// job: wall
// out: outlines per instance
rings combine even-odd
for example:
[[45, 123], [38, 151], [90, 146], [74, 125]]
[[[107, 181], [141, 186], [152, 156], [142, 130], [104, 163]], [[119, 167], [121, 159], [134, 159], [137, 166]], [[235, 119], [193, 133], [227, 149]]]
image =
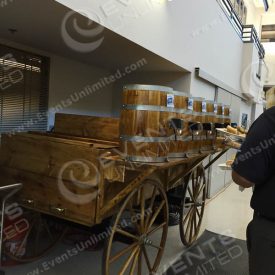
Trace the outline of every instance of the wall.
[[264, 74], [262, 80], [256, 77], [259, 71], [259, 56], [258, 51], [255, 45], [251, 43], [246, 43], [245, 45], [244, 43], [243, 54], [243, 62], [242, 69], [243, 67], [241, 78], [241, 90], [243, 94], [251, 99], [255, 102], [257, 102], [260, 94], [263, 89], [264, 83], [263, 81], [265, 77]]
[[261, 18], [262, 10], [255, 7], [253, 0], [244, 0], [245, 4], [247, 8], [247, 19], [246, 24], [248, 25], [252, 24], [254, 25], [256, 30], [259, 36], [260, 34], [261, 36]]
[[[51, 108], [60, 105], [60, 103], [68, 98], [75, 92], [79, 93], [85, 86], [89, 85], [91, 86], [97, 82], [103, 77], [110, 75], [109, 72], [96, 67], [90, 66], [71, 60], [57, 56], [53, 56], [51, 63], [49, 107]], [[73, 103], [73, 105], [65, 107], [61, 112], [91, 115], [106, 116], [112, 116], [112, 95], [113, 85], [111, 85], [94, 92], [92, 95], [84, 97], [77, 102]], [[50, 113], [49, 121], [49, 125], [53, 125], [53, 121], [54, 113]]]
[[125, 37], [171, 61], [191, 71], [196, 67], [200, 67], [205, 71], [222, 81], [236, 90], [240, 92], [240, 84], [239, 77], [241, 73], [242, 51], [243, 43], [231, 25], [217, 2], [212, 0], [174, 1], [148, 1], [144, 0], [134, 1], [104, 1], [96, 0], [91, 2], [90, 0], [59, 0], [58, 2], [62, 3], [75, 10], [84, 10], [88, 13], [92, 14], [96, 13], [98, 18], [91, 15], [89, 16], [107, 27], [113, 29], [118, 33]]
[[[49, 94], [49, 109], [58, 107], [61, 112], [106, 116], [110, 116], [112, 113], [112, 94], [113, 86], [108, 86], [84, 98], [69, 106], [68, 102], [65, 101], [75, 92], [80, 92], [85, 86], [94, 84], [100, 80], [100, 78], [111, 75], [108, 71], [102, 69], [77, 62], [51, 53], [28, 47], [28, 46], [0, 39], [0, 43], [13, 47], [45, 56], [50, 57], [50, 71]], [[49, 115], [48, 125], [52, 127], [54, 119], [54, 112], [50, 112]], [[60, 109], [60, 106], [65, 108]]]
[[[265, 58], [265, 60], [268, 70], [267, 74], [267, 78], [266, 85], [275, 86], [275, 49], [273, 54], [272, 50], [271, 49], [267, 54]], [[274, 44], [271, 46], [275, 47], [275, 42], [271, 43], [267, 43], [270, 44]]]

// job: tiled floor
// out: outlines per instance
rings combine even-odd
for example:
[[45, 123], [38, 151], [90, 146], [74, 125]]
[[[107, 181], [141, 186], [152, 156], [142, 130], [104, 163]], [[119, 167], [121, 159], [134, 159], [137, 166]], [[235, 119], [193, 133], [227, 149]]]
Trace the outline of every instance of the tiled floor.
[[[206, 211], [202, 229], [207, 229], [214, 232], [232, 236], [235, 236], [236, 238], [245, 239], [246, 226], [252, 217], [252, 211], [249, 206], [249, 203], [252, 192], [251, 190], [245, 190], [244, 192], [240, 192], [235, 184], [232, 184], [222, 193], [208, 203], [206, 207]], [[101, 275], [101, 265], [102, 251], [96, 252], [83, 252], [76, 256], [71, 257], [67, 260], [57, 263], [54, 261], [55, 257], [64, 254], [68, 248], [66, 245], [59, 245], [48, 257], [34, 263], [29, 264], [6, 269], [6, 275], [38, 275], [42, 274], [49, 275], [66, 275], [70, 274], [87, 275]], [[169, 235], [162, 263], [159, 272], [160, 275], [169, 267], [184, 250], [180, 240], [178, 226], [169, 228]], [[47, 264], [48, 270], [42, 267]]]

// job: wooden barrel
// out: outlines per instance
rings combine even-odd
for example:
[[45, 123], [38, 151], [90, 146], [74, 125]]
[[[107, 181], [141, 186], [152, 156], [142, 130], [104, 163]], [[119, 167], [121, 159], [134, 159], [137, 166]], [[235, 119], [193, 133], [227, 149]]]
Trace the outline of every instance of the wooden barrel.
[[204, 100], [204, 98], [200, 97], [189, 97], [188, 100], [188, 110], [192, 111], [193, 121], [195, 122], [199, 122], [203, 123], [204, 121], [204, 116], [203, 112], [202, 107]]
[[[197, 155], [200, 154], [202, 143], [202, 123], [203, 123], [205, 119], [205, 115], [203, 113], [203, 103], [205, 99], [201, 97], [189, 97], [188, 102], [188, 110], [192, 112], [192, 113], [189, 126], [190, 130], [190, 140], [188, 141], [187, 156], [188, 157], [192, 157]], [[197, 131], [191, 129], [198, 129]]]
[[189, 129], [189, 122], [193, 120], [193, 118], [192, 111], [188, 110], [188, 100], [189, 98], [187, 94], [183, 92], [175, 91], [174, 90], [175, 100], [175, 104], [176, 118], [181, 119], [183, 120], [184, 126], [183, 130], [182, 130], [180, 135], [176, 136], [178, 137], [172, 136], [171, 138], [168, 157], [171, 158], [179, 158], [186, 157], [187, 150], [188, 148], [188, 144], [191, 139], [191, 135]]
[[216, 119], [215, 106], [215, 101], [207, 100], [208, 101], [204, 101], [206, 102], [206, 106], [205, 121], [207, 123], [215, 123]]
[[216, 119], [215, 108], [215, 101], [207, 100], [203, 102], [203, 113], [205, 114], [204, 123], [204, 130], [202, 134], [202, 140], [201, 151], [204, 152], [212, 152], [214, 149], [215, 135], [214, 124]]
[[231, 107], [229, 105], [225, 105], [224, 108], [224, 123], [229, 124], [231, 124]]
[[160, 86], [146, 85], [134, 85], [125, 85], [123, 93], [123, 108], [121, 112], [120, 125], [120, 151], [124, 154], [126, 159], [131, 161], [150, 162], [163, 162], [167, 160], [170, 143], [170, 138], [173, 134], [173, 130], [170, 126], [170, 120], [177, 116], [174, 106], [175, 102], [175, 97], [172, 88]]
[[224, 119], [224, 105], [225, 104], [219, 103], [217, 105], [217, 123], [219, 123], [223, 124], [225, 122]]

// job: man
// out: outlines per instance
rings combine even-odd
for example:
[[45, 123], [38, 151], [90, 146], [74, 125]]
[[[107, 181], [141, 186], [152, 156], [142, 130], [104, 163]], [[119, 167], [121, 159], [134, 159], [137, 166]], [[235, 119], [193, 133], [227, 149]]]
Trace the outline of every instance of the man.
[[236, 159], [232, 167], [233, 168], [232, 177], [235, 183], [245, 188], [255, 187], [251, 201], [251, 206], [254, 210], [254, 217], [247, 229], [247, 242], [249, 254], [249, 261], [250, 275], [275, 275], [275, 107], [271, 107], [260, 116], [251, 127], [246, 139], [237, 155]]

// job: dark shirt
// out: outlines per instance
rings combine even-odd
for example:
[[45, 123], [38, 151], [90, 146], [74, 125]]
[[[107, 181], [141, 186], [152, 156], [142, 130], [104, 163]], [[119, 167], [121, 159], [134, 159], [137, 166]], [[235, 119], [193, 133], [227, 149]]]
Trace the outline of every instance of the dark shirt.
[[275, 218], [275, 106], [262, 114], [253, 124], [248, 134], [246, 139], [236, 157], [236, 159], [233, 165], [233, 170], [249, 181], [255, 184], [255, 189], [251, 201], [251, 207], [262, 215], [271, 218]]

